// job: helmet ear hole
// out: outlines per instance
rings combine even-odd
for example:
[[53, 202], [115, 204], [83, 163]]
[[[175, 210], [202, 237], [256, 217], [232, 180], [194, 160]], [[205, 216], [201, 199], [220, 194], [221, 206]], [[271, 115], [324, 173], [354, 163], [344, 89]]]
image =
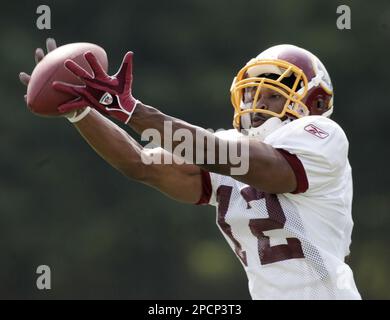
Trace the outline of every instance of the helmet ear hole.
[[310, 114], [313, 115], [321, 115], [327, 110], [325, 98], [319, 97], [314, 101], [312, 102], [310, 110]]
[[317, 105], [317, 109], [322, 110], [324, 110], [325, 106], [325, 102], [324, 99], [320, 98], [319, 100], [318, 98]]

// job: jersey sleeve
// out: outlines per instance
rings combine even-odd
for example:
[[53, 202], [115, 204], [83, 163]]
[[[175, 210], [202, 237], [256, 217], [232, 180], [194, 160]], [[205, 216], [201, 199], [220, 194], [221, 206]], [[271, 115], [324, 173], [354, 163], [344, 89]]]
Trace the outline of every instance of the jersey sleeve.
[[280, 151], [286, 153], [296, 156], [302, 165], [307, 179], [308, 186], [306, 192], [315, 193], [321, 191], [322, 195], [327, 187], [335, 183], [342, 174], [348, 162], [348, 141], [343, 131], [339, 125], [330, 119], [320, 116], [308, 116], [293, 121], [273, 133], [266, 138], [264, 142], [269, 144]]
[[222, 184], [222, 180], [223, 178], [227, 179], [231, 177], [225, 177], [221, 175], [210, 172], [203, 170], [201, 171], [202, 185], [202, 195], [200, 199], [196, 204], [199, 205], [206, 205], [208, 204], [213, 206], [217, 206], [216, 193], [218, 186]]

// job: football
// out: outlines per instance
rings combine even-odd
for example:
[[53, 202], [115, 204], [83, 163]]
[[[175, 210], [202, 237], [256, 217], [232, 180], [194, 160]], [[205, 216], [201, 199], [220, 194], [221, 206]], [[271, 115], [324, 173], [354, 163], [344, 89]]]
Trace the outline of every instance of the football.
[[33, 113], [43, 116], [59, 116], [60, 114], [57, 109], [59, 105], [74, 98], [73, 96], [57, 91], [52, 88], [53, 81], [61, 81], [77, 85], [83, 82], [64, 67], [64, 62], [68, 59], [73, 60], [87, 71], [92, 74], [92, 70], [84, 57], [84, 53], [91, 51], [96, 57], [106, 72], [108, 68], [108, 64], [107, 55], [104, 49], [96, 44], [88, 43], [71, 43], [57, 48], [46, 55], [37, 65], [33, 71], [31, 77], [27, 90], [27, 105]]

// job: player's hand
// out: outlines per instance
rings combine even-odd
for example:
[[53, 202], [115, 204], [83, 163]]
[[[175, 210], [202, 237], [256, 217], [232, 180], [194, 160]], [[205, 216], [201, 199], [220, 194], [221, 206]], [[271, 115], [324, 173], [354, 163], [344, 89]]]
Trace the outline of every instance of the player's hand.
[[91, 52], [84, 53], [84, 55], [94, 74], [90, 74], [84, 69], [72, 60], [65, 61], [65, 67], [83, 81], [86, 85], [74, 85], [62, 82], [54, 82], [53, 86], [56, 90], [73, 95], [75, 99], [60, 105], [58, 109], [61, 113], [65, 113], [82, 108], [88, 105], [96, 109], [102, 113], [110, 116], [126, 124], [128, 123], [130, 119], [138, 101], [132, 95], [131, 89], [132, 85], [132, 62], [133, 52], [127, 52], [117, 73], [110, 77], [104, 70], [96, 58]]
[[[52, 51], [57, 48], [56, 42], [55, 39], [51, 38], [47, 38], [46, 40], [46, 44], [47, 52], [48, 53]], [[37, 65], [43, 58], [44, 58], [45, 54], [43, 49], [38, 47], [35, 51], [35, 61]], [[31, 77], [31, 76], [25, 72], [20, 72], [19, 74], [19, 78], [22, 84], [26, 85], [27, 87]], [[24, 98], [26, 102], [27, 96], [28, 95], [24, 95]]]

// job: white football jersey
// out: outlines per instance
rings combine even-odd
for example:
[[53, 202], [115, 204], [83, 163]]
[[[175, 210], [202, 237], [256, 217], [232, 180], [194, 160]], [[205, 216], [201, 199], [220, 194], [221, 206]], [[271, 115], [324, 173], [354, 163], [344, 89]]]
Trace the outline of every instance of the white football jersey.
[[282, 154], [294, 158], [298, 165], [292, 165], [298, 181], [299, 193], [269, 194], [256, 189], [231, 177], [210, 173], [211, 193], [209, 204], [217, 206], [217, 224], [244, 267], [248, 277], [250, 293], [253, 299], [361, 299], [353, 278], [352, 271], [344, 261], [349, 252], [353, 223], [351, 214], [352, 196], [352, 180], [351, 169], [348, 159], [348, 141], [341, 127], [330, 119], [320, 116], [308, 116], [293, 121], [276, 130], [267, 137], [264, 142], [280, 150]]

